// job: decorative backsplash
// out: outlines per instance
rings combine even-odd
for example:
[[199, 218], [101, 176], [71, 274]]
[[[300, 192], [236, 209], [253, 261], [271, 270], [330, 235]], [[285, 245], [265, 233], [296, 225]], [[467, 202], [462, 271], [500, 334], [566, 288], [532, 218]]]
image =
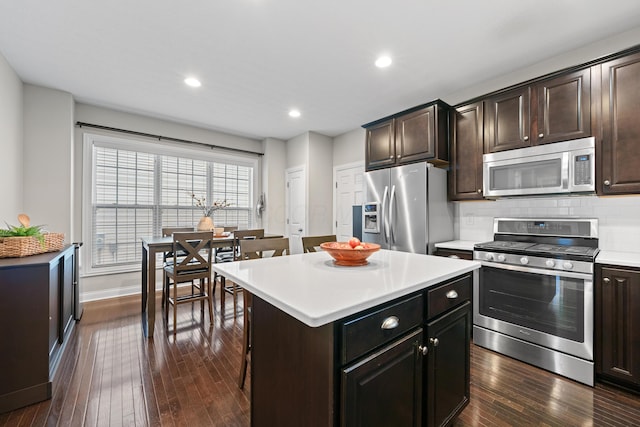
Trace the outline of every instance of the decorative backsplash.
[[534, 217], [538, 218], [553, 217], [568, 217], [597, 218], [599, 222], [599, 245], [602, 250], [629, 252], [640, 252], [640, 196], [599, 197], [595, 196], [572, 196], [566, 197], [524, 198], [502, 199], [494, 201], [462, 202], [454, 202], [456, 213], [456, 236], [461, 240], [467, 240], [479, 242], [493, 240], [493, 217]]

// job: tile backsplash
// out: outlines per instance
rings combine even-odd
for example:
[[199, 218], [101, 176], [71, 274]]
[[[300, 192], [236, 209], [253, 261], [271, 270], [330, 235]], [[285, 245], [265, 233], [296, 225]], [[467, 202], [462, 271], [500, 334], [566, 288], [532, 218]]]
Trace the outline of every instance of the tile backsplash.
[[493, 217], [551, 218], [564, 217], [597, 218], [599, 221], [599, 245], [602, 250], [629, 252], [640, 252], [640, 196], [622, 196], [608, 197], [586, 196], [571, 196], [567, 197], [523, 198], [500, 199], [495, 201], [461, 202], [454, 202], [456, 214], [456, 237], [461, 240], [467, 240], [479, 242], [493, 240]]

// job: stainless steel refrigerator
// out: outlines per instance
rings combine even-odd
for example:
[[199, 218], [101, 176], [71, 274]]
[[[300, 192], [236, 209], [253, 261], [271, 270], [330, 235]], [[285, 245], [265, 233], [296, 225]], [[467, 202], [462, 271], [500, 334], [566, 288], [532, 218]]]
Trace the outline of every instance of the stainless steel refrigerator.
[[365, 173], [365, 200], [362, 211], [362, 241], [380, 244], [382, 248], [424, 254], [433, 254], [436, 243], [453, 239], [453, 212], [451, 204], [447, 200], [447, 176], [445, 170], [434, 167], [430, 164], [424, 162], [373, 171]]

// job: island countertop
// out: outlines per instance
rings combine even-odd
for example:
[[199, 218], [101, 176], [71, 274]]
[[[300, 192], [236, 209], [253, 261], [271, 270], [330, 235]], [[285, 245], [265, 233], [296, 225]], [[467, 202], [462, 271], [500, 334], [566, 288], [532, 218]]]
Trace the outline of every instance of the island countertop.
[[481, 267], [479, 262], [386, 250], [381, 250], [369, 256], [369, 265], [353, 267], [336, 266], [328, 253], [322, 252], [213, 264], [214, 271], [235, 282], [255, 295], [311, 327], [318, 327], [394, 299], [431, 286]]

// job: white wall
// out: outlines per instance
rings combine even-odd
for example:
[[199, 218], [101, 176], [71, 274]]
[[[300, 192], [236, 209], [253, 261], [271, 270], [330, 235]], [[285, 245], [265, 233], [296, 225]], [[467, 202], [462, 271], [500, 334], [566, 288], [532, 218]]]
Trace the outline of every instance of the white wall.
[[336, 166], [359, 162], [364, 162], [365, 156], [365, 139], [366, 133], [365, 129], [361, 127], [337, 136], [333, 139], [333, 165]]
[[2, 183], [2, 195], [0, 206], [0, 228], [4, 228], [4, 221], [17, 226], [17, 215], [23, 211], [23, 196], [22, 173], [23, 154], [22, 150], [23, 134], [23, 86], [22, 81], [0, 53], [0, 157], [2, 161], [0, 168], [0, 183]]
[[307, 235], [318, 235], [331, 234], [333, 229], [332, 225], [333, 219], [333, 140], [326, 136], [316, 133], [309, 133], [309, 157], [307, 171], [307, 186], [309, 193], [309, 205], [307, 210], [308, 218], [308, 230]]
[[72, 207], [73, 199], [73, 131], [74, 103], [72, 94], [56, 90], [27, 84], [24, 87], [24, 160], [23, 164], [24, 200], [24, 210], [31, 218], [32, 224], [43, 224], [49, 231], [65, 233], [65, 243], [71, 243], [75, 237], [72, 233], [74, 220]]
[[261, 223], [266, 232], [274, 234], [285, 234], [285, 178], [284, 171], [286, 167], [286, 142], [271, 138], [267, 138], [262, 142], [264, 154], [262, 164], [262, 190], [266, 197], [266, 206]]
[[304, 133], [286, 141], [286, 168], [289, 168], [302, 166], [306, 166], [308, 159], [309, 133]]
[[493, 217], [527, 217], [546, 218], [575, 216], [585, 218], [597, 218], [599, 222], [599, 247], [603, 250], [630, 252], [640, 252], [638, 244], [640, 240], [640, 196], [597, 197], [593, 196], [564, 197], [503, 199], [495, 201], [457, 202], [459, 226], [459, 239], [480, 242], [493, 240]]
[[567, 68], [589, 62], [598, 58], [612, 54], [640, 44], [640, 27], [633, 30], [625, 32], [559, 55], [525, 68], [483, 82], [474, 86], [457, 88], [455, 92], [444, 95], [440, 98], [451, 105], [455, 105], [480, 96], [538, 77]]

